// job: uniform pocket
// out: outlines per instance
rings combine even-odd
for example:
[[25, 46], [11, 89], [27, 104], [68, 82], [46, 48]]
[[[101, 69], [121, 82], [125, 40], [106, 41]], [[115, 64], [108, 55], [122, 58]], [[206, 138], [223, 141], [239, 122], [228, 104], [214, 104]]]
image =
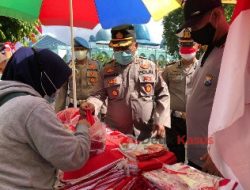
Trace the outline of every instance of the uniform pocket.
[[139, 86], [140, 90], [140, 96], [143, 97], [151, 97], [155, 94], [154, 93], [155, 77], [152, 75], [141, 75], [143, 76], [139, 76], [140, 88]]
[[121, 99], [123, 98], [121, 85], [122, 87], [122, 81], [120, 76], [114, 76], [110, 77], [106, 77], [104, 80], [104, 87], [105, 87], [107, 91], [108, 97], [110, 100], [115, 99]]

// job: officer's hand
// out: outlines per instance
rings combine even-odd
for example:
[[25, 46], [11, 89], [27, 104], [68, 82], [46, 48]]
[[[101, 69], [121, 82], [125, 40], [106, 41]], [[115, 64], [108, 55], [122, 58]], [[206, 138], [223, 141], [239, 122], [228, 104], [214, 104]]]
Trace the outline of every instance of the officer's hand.
[[200, 159], [202, 162], [203, 160], [202, 171], [203, 171], [213, 175], [220, 176], [222, 177], [221, 173], [218, 170], [211, 159], [211, 158], [208, 153], [204, 154]]
[[161, 138], [165, 138], [165, 127], [164, 126], [159, 124], [155, 124], [155, 125], [152, 132], [152, 137]]
[[95, 108], [93, 104], [88, 102], [82, 102], [80, 105], [80, 114], [82, 118], [86, 118], [86, 111], [90, 111], [93, 115], [94, 114]]

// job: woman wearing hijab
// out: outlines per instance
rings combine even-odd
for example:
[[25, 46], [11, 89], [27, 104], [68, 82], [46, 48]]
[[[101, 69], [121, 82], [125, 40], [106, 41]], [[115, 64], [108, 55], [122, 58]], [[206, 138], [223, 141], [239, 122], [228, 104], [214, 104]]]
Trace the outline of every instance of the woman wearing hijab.
[[30, 48], [20, 48], [12, 57], [7, 64], [0, 82], [0, 178], [0, 189], [33, 189], [37, 190], [42, 189], [52, 189], [56, 178], [56, 170], [60, 169], [64, 171], [68, 171], [77, 169], [83, 166], [89, 157], [90, 142], [88, 132], [88, 124], [83, 120], [79, 121], [75, 134], [71, 134], [66, 131], [63, 126], [58, 120], [54, 111], [49, 104], [44, 98], [45, 96], [49, 97], [53, 96], [56, 92], [69, 77], [71, 74], [71, 70], [59, 56], [48, 50], [34, 50]]

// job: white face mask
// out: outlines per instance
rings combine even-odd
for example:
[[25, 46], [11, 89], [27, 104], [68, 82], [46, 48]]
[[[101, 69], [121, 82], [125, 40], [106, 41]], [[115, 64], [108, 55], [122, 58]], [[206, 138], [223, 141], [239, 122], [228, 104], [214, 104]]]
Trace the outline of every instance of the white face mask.
[[180, 53], [180, 56], [185, 60], [189, 61], [193, 59], [194, 57], [195, 59], [196, 53], [195, 51], [194, 53], [188, 54], [184, 54]]
[[86, 50], [77, 50], [79, 51], [75, 51], [75, 55], [77, 60], [82, 60], [86, 58], [87, 56], [88, 51]]

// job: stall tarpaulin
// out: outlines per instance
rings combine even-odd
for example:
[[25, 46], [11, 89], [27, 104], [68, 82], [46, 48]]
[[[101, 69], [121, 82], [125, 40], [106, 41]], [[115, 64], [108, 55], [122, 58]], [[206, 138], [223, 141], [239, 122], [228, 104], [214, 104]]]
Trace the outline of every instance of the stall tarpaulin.
[[250, 161], [249, 163], [250, 154], [249, 150], [250, 144], [250, 87], [249, 83], [250, 79], [250, 0], [238, 0], [234, 14], [234, 18], [231, 24], [225, 46], [218, 83], [211, 115], [209, 126], [209, 137], [213, 138], [213, 142], [209, 147], [209, 152], [213, 161], [224, 177], [238, 181], [240, 184], [237, 189], [250, 189], [250, 182], [249, 178], [250, 174]]

